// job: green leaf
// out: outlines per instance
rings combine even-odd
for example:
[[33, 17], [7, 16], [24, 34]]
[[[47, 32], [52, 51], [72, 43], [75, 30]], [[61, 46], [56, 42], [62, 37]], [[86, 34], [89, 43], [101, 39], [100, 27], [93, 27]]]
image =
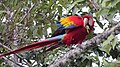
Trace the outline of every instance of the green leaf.
[[118, 57], [117, 60], [120, 61], [120, 57]]
[[117, 43], [118, 39], [115, 37], [112, 43], [112, 46], [113, 50], [114, 50]]
[[68, 7], [68, 11], [72, 9], [78, 2], [83, 2], [85, 0], [77, 0], [76, 2], [75, 0], [73, 4], [70, 4], [69, 9]]
[[117, 9], [114, 7], [115, 8], [110, 8], [109, 13], [110, 14], [115, 13]]
[[99, 49], [103, 51], [105, 51], [108, 55], [109, 53], [109, 52], [111, 49], [111, 45], [109, 44], [106, 45], [105, 42], [103, 45], [105, 46], [101, 46], [103, 47]]
[[116, 4], [116, 8], [120, 11], [120, 2]]
[[0, 32], [2, 32], [5, 26], [4, 25], [0, 25]]
[[111, 42], [107, 40], [102, 43], [102, 47], [105, 47]]
[[5, 61], [1, 59], [0, 60], [0, 67], [4, 67], [5, 66], [3, 62]]
[[52, 32], [56, 32], [54, 31], [58, 28], [57, 27], [55, 24], [51, 24], [51, 26]]
[[33, 32], [30, 30], [28, 30], [27, 33], [29, 36], [32, 36]]
[[112, 33], [108, 38], [109, 42], [113, 40], [115, 37]]
[[104, 62], [104, 66], [102, 67], [109, 67], [109, 63], [108, 62], [104, 60], [103, 64]]
[[93, 31], [91, 32], [87, 35], [87, 39], [91, 39], [93, 36], [94, 32]]
[[111, 3], [111, 7], [114, 7], [116, 4], [120, 2], [120, 0], [113, 0]]
[[6, 25], [2, 24], [0, 26], [0, 32], [2, 32], [4, 34], [6, 31], [6, 27], [7, 29]]
[[103, 0], [102, 5], [101, 3], [102, 7], [106, 7], [106, 2], [108, 1], [104, 0]]
[[62, 16], [62, 7], [60, 6], [58, 6], [58, 11], [61, 18]]
[[59, 3], [60, 5], [61, 3], [62, 7], [64, 7], [66, 10], [66, 5], [63, 0], [60, 0]]
[[53, 3], [53, 0], [50, 0], [49, 3], [50, 8]]
[[38, 35], [37, 30], [39, 29], [35, 29], [33, 32], [34, 37], [35, 36]]
[[3, 10], [0, 10], [0, 14], [5, 13], [7, 11]]
[[106, 52], [108, 54], [109, 54], [109, 50], [110, 51], [112, 47], [111, 47], [110, 43], [114, 38], [115, 37], [111, 34], [107, 39], [107, 40], [104, 41], [101, 46], [103, 47], [99, 49], [102, 50]]
[[40, 36], [44, 35], [43, 34], [42, 29], [40, 27], [37, 31], [37, 34]]
[[107, 15], [109, 11], [109, 9], [108, 8], [104, 8], [102, 9], [96, 13], [96, 17], [97, 16]]
[[103, 67], [116, 67], [116, 63], [113, 63], [105, 61], [104, 62], [103, 61], [104, 65]]
[[118, 2], [119, 4], [120, 0], [111, 0], [113, 1], [109, 0], [104, 0], [101, 5], [102, 5], [103, 8], [109, 8], [114, 7]]
[[120, 61], [116, 61], [116, 63], [120, 64]]
[[111, 1], [106, 1], [105, 3], [105, 7], [109, 6], [111, 3]]

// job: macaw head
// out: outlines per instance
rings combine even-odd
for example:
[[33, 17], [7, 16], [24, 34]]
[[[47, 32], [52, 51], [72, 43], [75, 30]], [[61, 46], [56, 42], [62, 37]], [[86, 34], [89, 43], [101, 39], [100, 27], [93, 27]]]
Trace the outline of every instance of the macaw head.
[[92, 16], [84, 16], [83, 18], [84, 26], [86, 29], [88, 33], [93, 29], [94, 23]]

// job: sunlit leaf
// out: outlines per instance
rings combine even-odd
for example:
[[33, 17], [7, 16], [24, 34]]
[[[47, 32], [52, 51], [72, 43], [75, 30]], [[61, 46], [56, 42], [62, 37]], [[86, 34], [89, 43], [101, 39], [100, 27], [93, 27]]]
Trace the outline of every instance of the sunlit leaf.
[[62, 6], [63, 7], [66, 9], [66, 5], [63, 0], [60, 0], [59, 2]]
[[3, 10], [4, 11], [0, 10], [0, 14], [7, 12]]
[[119, 4], [120, 0], [115, 0], [111, 2], [111, 7], [114, 7], [118, 2]]
[[120, 2], [116, 4], [116, 8], [120, 11], [120, 7], [119, 9], [120, 5]]
[[115, 13], [117, 9], [115, 8], [110, 8], [109, 13], [110, 14]]
[[58, 6], [58, 11], [61, 18], [62, 16], [62, 7], [60, 6]]
[[109, 11], [109, 9], [107, 8], [103, 8], [105, 9], [102, 9], [95, 14], [98, 16], [102, 15], [100, 16], [104, 15], [107, 15]]
[[113, 40], [115, 37], [112, 33], [108, 38], [108, 40], [109, 42]]
[[106, 43], [102, 44], [105, 45], [101, 47], [100, 50], [105, 51], [108, 55], [111, 49], [111, 45], [109, 44], [106, 45]]
[[103, 6], [101, 7], [106, 7], [107, 4], [105, 3], [108, 1], [104, 0], [103, 0], [101, 5]]
[[117, 43], [118, 39], [115, 37], [112, 44], [112, 47], [114, 50]]
[[34, 37], [35, 36], [38, 35], [37, 30], [39, 29], [35, 29], [33, 32]]
[[49, 2], [49, 6], [51, 6], [53, 4], [53, 0], [50, 0]]
[[104, 62], [104, 66], [102, 67], [116, 67], [116, 63], [112, 63], [105, 61]]
[[110, 51], [112, 47], [111, 47], [110, 43], [114, 38], [115, 37], [111, 34], [107, 39], [107, 40], [104, 41], [101, 46], [103, 46], [99, 49], [104, 51], [108, 54], [109, 54], [109, 50]]
[[37, 31], [37, 34], [41, 36], [43, 35], [42, 29], [40, 27]]
[[85, 0], [76, 0], [76, 2], [75, 0], [73, 4], [70, 4], [70, 8], [69, 6], [68, 11], [72, 9], [78, 2], [83, 2]]

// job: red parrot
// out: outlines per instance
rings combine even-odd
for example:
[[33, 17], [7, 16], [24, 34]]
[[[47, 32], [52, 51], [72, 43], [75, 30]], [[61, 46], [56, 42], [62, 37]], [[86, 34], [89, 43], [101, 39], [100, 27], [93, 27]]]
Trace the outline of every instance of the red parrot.
[[16, 49], [7, 53], [1, 54], [0, 53], [0, 57], [16, 53], [23, 51], [30, 50], [38, 48], [45, 46], [51, 47], [47, 50], [50, 50], [58, 47], [62, 44], [67, 44], [65, 45], [69, 46], [77, 44], [81, 44], [83, 41], [93, 28], [94, 24], [93, 18], [90, 16], [82, 16], [84, 17], [76, 16], [67, 16], [69, 17], [61, 18], [61, 19], [59, 23], [57, 25], [60, 27], [53, 33], [52, 37], [45, 40], [39, 42], [35, 42], [26, 46]]

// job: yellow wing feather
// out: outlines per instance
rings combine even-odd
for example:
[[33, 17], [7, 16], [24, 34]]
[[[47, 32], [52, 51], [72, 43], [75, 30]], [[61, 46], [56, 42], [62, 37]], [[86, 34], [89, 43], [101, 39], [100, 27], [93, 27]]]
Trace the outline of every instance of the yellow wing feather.
[[68, 26], [73, 25], [73, 21], [70, 20], [69, 17], [65, 17], [67, 18], [61, 18], [60, 22], [62, 25], [67, 27]]

